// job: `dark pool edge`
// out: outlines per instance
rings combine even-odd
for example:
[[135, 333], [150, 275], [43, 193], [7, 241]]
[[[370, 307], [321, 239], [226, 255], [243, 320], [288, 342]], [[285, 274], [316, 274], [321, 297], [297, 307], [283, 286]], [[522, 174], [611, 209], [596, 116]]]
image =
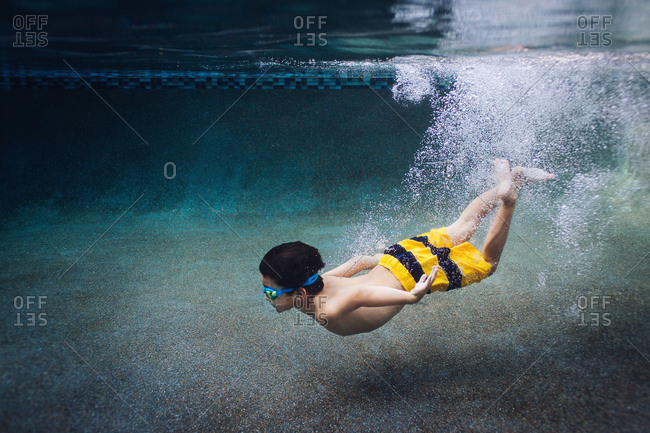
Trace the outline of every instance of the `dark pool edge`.
[[[304, 89], [323, 90], [362, 89], [370, 88], [375, 90], [390, 89], [395, 83], [395, 73], [391, 71], [338, 71], [324, 72], [228, 73], [197, 71], [108, 71], [38, 70], [14, 70], [5, 68], [0, 71], [0, 89], [80, 89], [90, 85], [94, 88], [137, 89], [280, 89], [300, 90]], [[452, 85], [452, 79], [441, 77], [438, 82], [438, 88], [447, 89]]]

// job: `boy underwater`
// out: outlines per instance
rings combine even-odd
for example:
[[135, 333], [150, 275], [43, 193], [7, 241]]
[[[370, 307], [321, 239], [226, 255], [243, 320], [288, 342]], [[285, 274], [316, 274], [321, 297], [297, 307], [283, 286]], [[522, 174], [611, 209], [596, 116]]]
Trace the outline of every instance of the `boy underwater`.
[[[419, 302], [426, 293], [454, 289], [478, 282], [495, 272], [505, 245], [516, 202], [518, 189], [524, 186], [552, 179], [556, 176], [541, 169], [516, 167], [511, 171], [508, 161], [497, 159], [494, 164], [497, 186], [475, 198], [453, 224], [402, 241], [387, 248], [383, 254], [354, 257], [345, 263], [319, 276], [318, 272], [325, 266], [317, 249], [298, 241], [275, 246], [265, 255], [259, 267], [265, 296], [278, 313], [295, 308], [315, 319], [320, 324], [333, 333], [344, 336], [373, 331], [386, 323], [406, 305]], [[481, 252], [467, 242], [475, 232], [483, 218], [500, 203], [500, 207], [486, 238]], [[365, 270], [371, 271], [356, 277], [351, 276]]]

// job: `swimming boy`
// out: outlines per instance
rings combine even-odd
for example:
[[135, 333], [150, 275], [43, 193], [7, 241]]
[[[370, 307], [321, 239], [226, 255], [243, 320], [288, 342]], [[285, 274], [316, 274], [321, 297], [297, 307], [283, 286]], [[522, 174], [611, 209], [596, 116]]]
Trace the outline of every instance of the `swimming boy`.
[[[278, 313], [295, 308], [313, 318], [331, 332], [344, 336], [372, 331], [385, 324], [407, 304], [417, 303], [427, 292], [450, 290], [478, 282], [495, 272], [506, 242], [519, 188], [527, 185], [552, 179], [556, 176], [540, 169], [517, 167], [511, 171], [507, 160], [496, 160], [494, 166], [498, 185], [474, 199], [453, 224], [400, 242], [387, 248], [383, 254], [355, 257], [320, 276], [317, 272], [325, 266], [317, 249], [301, 242], [286, 243], [272, 248], [264, 257], [259, 267], [266, 297]], [[500, 207], [486, 238], [481, 252], [467, 242], [475, 232], [482, 219], [500, 203]], [[351, 277], [364, 270], [371, 271], [360, 276]]]

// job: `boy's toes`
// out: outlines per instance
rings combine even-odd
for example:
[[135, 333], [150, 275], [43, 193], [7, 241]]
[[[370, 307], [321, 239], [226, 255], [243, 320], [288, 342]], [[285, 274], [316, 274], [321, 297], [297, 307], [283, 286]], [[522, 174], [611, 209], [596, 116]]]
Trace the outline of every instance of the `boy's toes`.
[[539, 168], [532, 168], [516, 167], [513, 171], [513, 176], [516, 182], [519, 187], [525, 186], [554, 179], [556, 175]]

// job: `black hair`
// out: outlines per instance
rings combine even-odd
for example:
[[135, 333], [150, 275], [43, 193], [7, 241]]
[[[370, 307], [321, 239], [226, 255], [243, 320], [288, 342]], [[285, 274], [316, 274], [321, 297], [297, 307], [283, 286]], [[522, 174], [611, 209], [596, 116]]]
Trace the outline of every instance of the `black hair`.
[[315, 282], [306, 286], [301, 286], [306, 280], [320, 270], [326, 266], [319, 252], [316, 248], [299, 241], [282, 244], [274, 247], [266, 253], [259, 266], [259, 270], [261, 274], [274, 280], [278, 285], [289, 288], [293, 288], [304, 287], [308, 295], [314, 296], [323, 289], [324, 284], [320, 274]]

